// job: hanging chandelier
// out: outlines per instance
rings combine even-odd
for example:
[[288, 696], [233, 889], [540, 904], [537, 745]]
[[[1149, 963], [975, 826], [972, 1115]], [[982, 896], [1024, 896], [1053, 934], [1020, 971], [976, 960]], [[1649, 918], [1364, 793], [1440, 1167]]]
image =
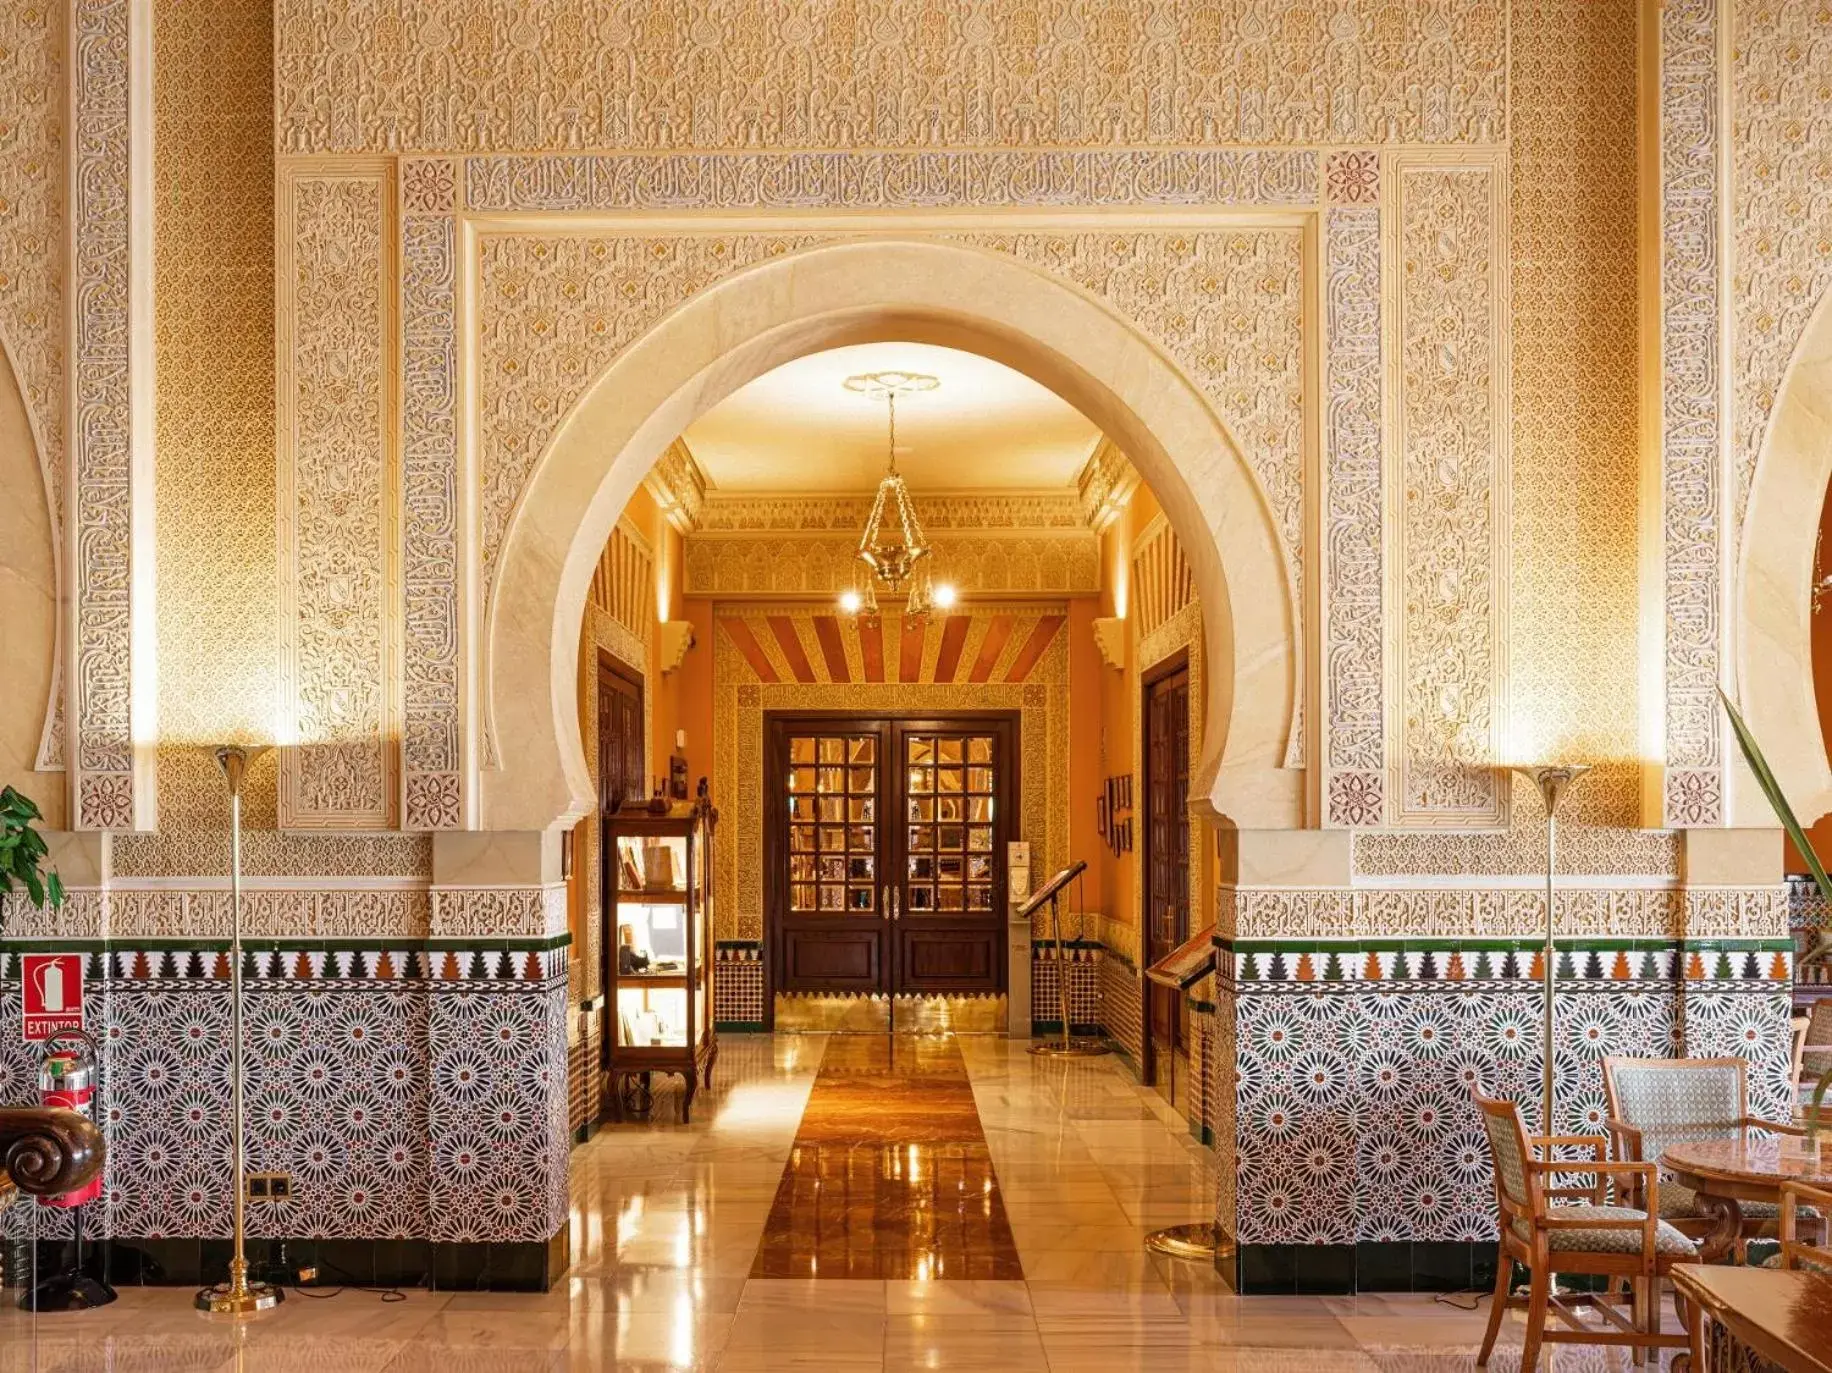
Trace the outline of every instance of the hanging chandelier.
[[933, 582], [932, 553], [904, 479], [897, 471], [896, 409], [897, 398], [934, 390], [941, 384], [935, 376], [898, 371], [885, 371], [851, 376], [842, 383], [850, 392], [886, 401], [888, 417], [887, 470], [878, 487], [855, 554], [866, 570], [859, 587], [846, 588], [838, 597], [842, 612], [872, 618], [879, 614], [878, 593], [905, 596], [904, 618], [922, 620], [934, 609], [949, 609], [956, 599], [953, 587]]

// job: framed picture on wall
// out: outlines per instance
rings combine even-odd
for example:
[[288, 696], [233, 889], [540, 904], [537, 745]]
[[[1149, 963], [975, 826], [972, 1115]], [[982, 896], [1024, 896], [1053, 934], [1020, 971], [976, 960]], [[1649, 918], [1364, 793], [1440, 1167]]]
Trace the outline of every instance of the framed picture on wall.
[[1109, 835], [1109, 810], [1107, 796], [1103, 794], [1097, 797], [1097, 833], [1105, 841]]

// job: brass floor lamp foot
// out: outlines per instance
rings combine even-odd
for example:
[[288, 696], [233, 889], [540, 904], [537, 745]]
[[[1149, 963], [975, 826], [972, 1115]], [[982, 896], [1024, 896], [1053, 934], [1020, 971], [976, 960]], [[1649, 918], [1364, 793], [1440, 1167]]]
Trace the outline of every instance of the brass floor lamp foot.
[[272, 1309], [281, 1303], [284, 1297], [282, 1289], [260, 1282], [249, 1282], [239, 1293], [226, 1284], [200, 1290], [196, 1296], [195, 1305], [200, 1312], [219, 1315], [253, 1315]]
[[1157, 1230], [1146, 1237], [1145, 1243], [1148, 1250], [1183, 1259], [1209, 1261], [1228, 1256], [1235, 1252], [1235, 1245], [1226, 1239], [1218, 1226], [1211, 1222], [1180, 1225]]

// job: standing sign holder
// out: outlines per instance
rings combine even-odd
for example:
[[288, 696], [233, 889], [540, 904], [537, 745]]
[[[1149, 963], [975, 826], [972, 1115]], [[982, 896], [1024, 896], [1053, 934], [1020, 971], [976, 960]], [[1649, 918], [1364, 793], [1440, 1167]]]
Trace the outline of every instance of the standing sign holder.
[[[1059, 904], [1060, 893], [1086, 870], [1086, 862], [1079, 860], [1055, 875], [1018, 910], [1016, 918], [1026, 921], [1047, 902], [1053, 929], [1057, 960], [1057, 991], [1061, 1024], [1060, 1042], [1045, 1040], [1032, 1044], [1029, 1053], [1039, 1056], [1094, 1057], [1112, 1053], [1110, 1046], [1098, 1040], [1072, 1037], [1068, 983], [1069, 977]], [[1085, 901], [1082, 920], [1085, 926]]]
[[[74, 1252], [71, 1267], [46, 1277], [22, 1294], [19, 1304], [22, 1309], [43, 1312], [90, 1309], [113, 1302], [117, 1295], [111, 1286], [85, 1271], [85, 1205], [101, 1194], [102, 1178], [99, 1174], [82, 1188], [59, 1196], [38, 1198], [42, 1206], [73, 1210]], [[39, 1074], [41, 1103], [47, 1107], [75, 1110], [94, 1122], [98, 1053], [94, 1040], [80, 1029], [60, 1029], [45, 1037], [45, 1055]]]
[[[1152, 983], [1174, 989], [1181, 996], [1214, 969], [1214, 928], [1210, 927], [1194, 935], [1146, 969], [1145, 975]], [[1148, 1250], [1179, 1258], [1210, 1261], [1231, 1255], [1236, 1248], [1213, 1220], [1163, 1228], [1150, 1233], [1144, 1241]], [[1174, 1090], [1175, 1059], [1172, 1054], [1169, 1070], [1173, 1076], [1173, 1096]]]

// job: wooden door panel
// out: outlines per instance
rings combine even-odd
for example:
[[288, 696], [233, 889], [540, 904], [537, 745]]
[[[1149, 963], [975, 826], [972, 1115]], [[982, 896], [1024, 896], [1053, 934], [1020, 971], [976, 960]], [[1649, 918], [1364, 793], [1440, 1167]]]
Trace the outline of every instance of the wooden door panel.
[[1016, 795], [1014, 725], [1008, 718], [898, 721], [893, 732], [899, 817], [893, 870], [900, 885], [900, 900], [893, 910], [895, 937], [894, 991], [914, 995], [941, 993], [994, 994], [1005, 989], [1006, 844], [1013, 833], [1012, 798]]
[[901, 975], [899, 991], [915, 995], [950, 992], [983, 992], [990, 981], [998, 976], [1002, 937], [983, 928], [956, 929], [900, 928], [897, 935], [897, 952]]
[[[1144, 927], [1147, 961], [1156, 962], [1189, 937], [1189, 882], [1190, 828], [1188, 802], [1189, 762], [1188, 667], [1178, 667], [1148, 680], [1145, 687], [1143, 756], [1145, 801], [1144, 868]], [[1150, 1032], [1154, 1040], [1172, 1049], [1186, 1038], [1186, 1013], [1180, 993], [1152, 983], [1148, 989]]]
[[818, 929], [790, 929], [784, 932], [783, 991], [876, 992], [882, 979], [882, 939], [878, 930]]

